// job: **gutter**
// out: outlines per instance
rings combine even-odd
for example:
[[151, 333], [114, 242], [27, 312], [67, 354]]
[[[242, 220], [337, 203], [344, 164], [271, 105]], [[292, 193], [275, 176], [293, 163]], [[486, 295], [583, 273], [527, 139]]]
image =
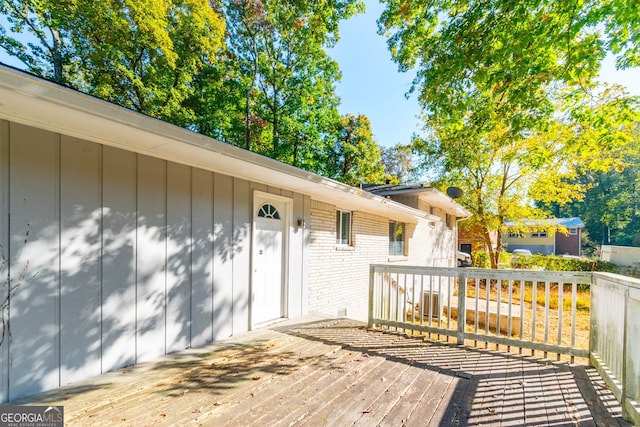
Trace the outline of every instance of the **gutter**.
[[0, 64], [0, 118], [14, 122], [89, 141], [243, 179], [248, 181], [273, 186], [308, 196], [316, 200], [335, 205], [340, 208], [371, 213], [397, 220], [414, 222], [420, 220], [439, 221], [438, 217], [393, 201], [266, 157], [110, 103], [100, 99]]

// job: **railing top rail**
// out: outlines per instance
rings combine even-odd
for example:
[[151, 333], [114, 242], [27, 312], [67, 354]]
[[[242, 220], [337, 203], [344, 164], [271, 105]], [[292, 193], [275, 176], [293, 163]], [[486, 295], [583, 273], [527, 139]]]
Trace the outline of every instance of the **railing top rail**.
[[376, 272], [393, 272], [409, 274], [423, 274], [439, 276], [447, 276], [456, 277], [462, 274], [468, 278], [491, 279], [516, 280], [548, 282], [557, 282], [562, 281], [568, 283], [572, 282], [587, 283], [591, 283], [592, 279], [592, 272], [545, 271], [519, 270], [502, 269], [500, 270], [492, 270], [476, 268], [436, 267], [412, 265], [372, 264], [371, 269]]
[[640, 279], [620, 275], [612, 273], [600, 272], [593, 272], [592, 276], [594, 280], [603, 281], [609, 284], [619, 285], [636, 289], [640, 290]]
[[[622, 413], [625, 419], [633, 419], [640, 427], [640, 410], [636, 402], [640, 401], [637, 379], [640, 374], [640, 346], [635, 325], [640, 314], [640, 279], [604, 272], [578, 272], [440, 267], [389, 263], [370, 265], [369, 326], [379, 325], [404, 332], [441, 335], [454, 338], [459, 345], [468, 342], [502, 345], [532, 349], [532, 356], [537, 351], [556, 353], [559, 361], [562, 354], [574, 357], [588, 357], [597, 368], [622, 405]], [[578, 286], [590, 284], [589, 295], [578, 294]], [[530, 285], [532, 294], [525, 295]], [[589, 305], [581, 303], [588, 297]]]

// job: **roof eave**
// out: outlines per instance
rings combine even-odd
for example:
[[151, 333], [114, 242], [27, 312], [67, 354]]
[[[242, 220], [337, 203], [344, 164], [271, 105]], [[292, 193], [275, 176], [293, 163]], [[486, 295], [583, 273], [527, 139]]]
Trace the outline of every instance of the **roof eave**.
[[298, 168], [184, 129], [25, 73], [0, 65], [0, 118], [93, 142], [248, 180], [307, 195], [319, 201], [334, 204], [344, 209], [365, 211], [401, 221], [436, 220], [433, 216], [424, 212]]

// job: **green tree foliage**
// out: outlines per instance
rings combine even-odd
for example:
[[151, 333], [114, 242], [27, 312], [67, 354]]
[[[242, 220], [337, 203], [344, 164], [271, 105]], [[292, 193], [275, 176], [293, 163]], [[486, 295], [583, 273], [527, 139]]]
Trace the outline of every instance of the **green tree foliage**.
[[[335, 94], [335, 84], [340, 77], [338, 66], [326, 53], [326, 48], [332, 46], [338, 38], [338, 23], [363, 10], [363, 3], [357, 0], [344, 0], [332, 2], [285, 2], [254, 0], [228, 0], [224, 6], [227, 23], [227, 47], [231, 61], [227, 63], [226, 73], [237, 89], [233, 105], [242, 105], [241, 109], [234, 107], [234, 126], [213, 126], [227, 130], [224, 139], [260, 153], [300, 167], [322, 173], [327, 171], [332, 132], [339, 120], [337, 109], [339, 101]], [[237, 116], [242, 110], [242, 118]]]
[[87, 0], [1, 0], [0, 7], [9, 25], [0, 29], [0, 47], [23, 62], [29, 71], [69, 85], [112, 102], [306, 169], [330, 176], [334, 173], [334, 143], [340, 123], [335, 85], [340, 77], [338, 65], [325, 51], [338, 40], [338, 22], [364, 11], [362, 0], [336, 0], [329, 2], [285, 2], [270, 0], [227, 0], [218, 2], [203, 0], [107, 0], [98, 2]]
[[[390, 52], [401, 70], [417, 69], [413, 90], [417, 92], [426, 117], [427, 136], [416, 141], [416, 149], [423, 157], [423, 167], [437, 172], [443, 186], [455, 184], [467, 190], [463, 201], [474, 215], [469, 225], [480, 230], [487, 246], [492, 267], [497, 266], [501, 250], [500, 236], [506, 219], [539, 218], [548, 214], [533, 205], [533, 200], [562, 204], [583, 197], [585, 186], [575, 180], [578, 167], [599, 170], [622, 165], [620, 159], [629, 149], [629, 124], [634, 122], [633, 100], [613, 100], [606, 90], [600, 98], [595, 79], [608, 48], [632, 62], [636, 48], [629, 42], [614, 47], [616, 34], [629, 30], [627, 41], [634, 40], [637, 17], [620, 1], [578, 3], [546, 0], [517, 2], [436, 1], [414, 2], [403, 0], [389, 0], [379, 22], [380, 32], [387, 35]], [[490, 237], [493, 230], [498, 232], [498, 241], [495, 250]], [[602, 25], [597, 25], [614, 20], [616, 25]]]
[[396, 144], [398, 145], [383, 148], [382, 153], [381, 160], [384, 165], [387, 174], [393, 183], [408, 183], [414, 179], [414, 160], [412, 147], [409, 145]]
[[[6, 19], [8, 23], [8, 28], [0, 26], [0, 46], [10, 55], [15, 57], [23, 63], [28, 71], [59, 83], [68, 83], [73, 56], [73, 50], [68, 41], [68, 31], [67, 24], [70, 18], [66, 8], [55, 0], [49, 1], [24, 0], [20, 1], [12, 0], [1, 0], [0, 5], [0, 12]], [[21, 33], [27, 37], [18, 37]]]
[[206, 0], [107, 0], [98, 2], [83, 0], [75, 0], [74, 12], [79, 18], [75, 20], [71, 33], [78, 54], [82, 62], [83, 89], [101, 98], [138, 111], [176, 123], [188, 121], [193, 113], [184, 107], [183, 102], [193, 91], [192, 79], [206, 63], [215, 62], [216, 55], [223, 45], [224, 23], [220, 15], [211, 8]]
[[[583, 201], [573, 202], [562, 205], [556, 204], [541, 204], [558, 217], [580, 217], [584, 221], [588, 236], [589, 251], [594, 251], [599, 244], [611, 244], [629, 246], [640, 246], [640, 154], [636, 153], [625, 156], [624, 161], [626, 165], [623, 169], [613, 169], [601, 171], [581, 171], [575, 180], [587, 188]], [[640, 144], [640, 137], [635, 143], [638, 148]]]
[[337, 180], [352, 185], [385, 182], [387, 177], [384, 166], [381, 161], [381, 148], [374, 142], [369, 119], [363, 115], [354, 116], [348, 114], [341, 119], [334, 151], [336, 168], [333, 177]]
[[[222, 47], [224, 22], [219, 14], [214, 11], [206, 0], [108, 0], [97, 2], [89, 0], [69, 0], [59, 1], [3, 0], [1, 10], [12, 25], [9, 30], [2, 28], [0, 41], [5, 50], [22, 61], [31, 72], [75, 87], [109, 101], [168, 121], [185, 123], [193, 113], [184, 108], [183, 102], [193, 91], [192, 80], [205, 63], [213, 62], [218, 52]], [[26, 31], [34, 37], [19, 42], [17, 35]]]
[[615, 244], [640, 246], [640, 242], [634, 243], [634, 238], [640, 237], [640, 98], [630, 97], [619, 87], [611, 87], [601, 93], [598, 99], [576, 105], [570, 113], [574, 118], [573, 129], [576, 142], [569, 147], [571, 155], [577, 159], [576, 175], [569, 181], [585, 189], [584, 200], [572, 201], [565, 204], [549, 201], [544, 194], [535, 195], [536, 203], [549, 210], [556, 216], [577, 216], [583, 218], [591, 244]]

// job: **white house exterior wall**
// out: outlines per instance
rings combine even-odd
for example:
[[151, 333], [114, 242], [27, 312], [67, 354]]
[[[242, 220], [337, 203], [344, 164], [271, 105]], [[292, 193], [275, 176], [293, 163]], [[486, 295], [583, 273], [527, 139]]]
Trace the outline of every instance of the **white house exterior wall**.
[[353, 212], [352, 223], [353, 247], [344, 247], [336, 244], [336, 206], [311, 200], [311, 217], [309, 256], [309, 311], [322, 313], [335, 316], [339, 315], [362, 320], [367, 318], [369, 264], [388, 262], [388, 219], [359, 212]]
[[[10, 309], [0, 312], [6, 327], [0, 346], [0, 404], [189, 347], [199, 346], [249, 329], [252, 324], [252, 228], [256, 214], [255, 197], [272, 194], [286, 205], [286, 223], [282, 226], [284, 291], [282, 317], [295, 317], [313, 311], [365, 320], [367, 312], [369, 264], [391, 261], [433, 265], [455, 247], [446, 248], [449, 232], [425, 209], [415, 209], [416, 203], [403, 204], [188, 131], [0, 65], [0, 201], [0, 302], [10, 297]], [[406, 256], [388, 258], [388, 218], [406, 223]], [[336, 247], [336, 206], [353, 212], [353, 247]], [[435, 203], [449, 206], [451, 201], [436, 198]]]
[[[10, 326], [0, 347], [0, 402], [5, 402], [189, 347], [202, 345], [249, 329], [251, 231], [253, 190], [260, 190], [292, 198], [293, 217], [308, 222], [310, 208], [309, 197], [224, 175], [11, 122], [0, 120], [0, 244], [5, 262], [0, 262], [0, 299], [7, 295], [6, 277], [11, 274], [13, 289], [10, 312], [1, 313]], [[308, 229], [289, 226], [288, 314], [294, 316], [306, 313], [307, 260], [305, 247]]]
[[336, 206], [311, 200], [311, 234], [309, 250], [309, 311], [335, 316], [347, 316], [351, 318], [363, 320], [367, 320], [369, 264], [376, 263], [398, 262], [415, 265], [450, 265], [455, 259], [455, 242], [451, 240], [454, 233], [443, 229], [444, 223], [425, 220], [406, 224], [405, 235], [406, 256], [390, 258], [388, 252], [389, 219], [361, 212], [352, 212], [352, 231], [353, 245], [349, 247], [336, 245]]
[[426, 265], [430, 266], [449, 267], [453, 267], [457, 266], [456, 248], [457, 225], [454, 220], [451, 229], [446, 223], [447, 216], [445, 210], [432, 206], [421, 200], [418, 203], [418, 209], [431, 213], [439, 217], [440, 221], [420, 223], [421, 231], [415, 234], [419, 237], [422, 248], [420, 252], [426, 261]]

